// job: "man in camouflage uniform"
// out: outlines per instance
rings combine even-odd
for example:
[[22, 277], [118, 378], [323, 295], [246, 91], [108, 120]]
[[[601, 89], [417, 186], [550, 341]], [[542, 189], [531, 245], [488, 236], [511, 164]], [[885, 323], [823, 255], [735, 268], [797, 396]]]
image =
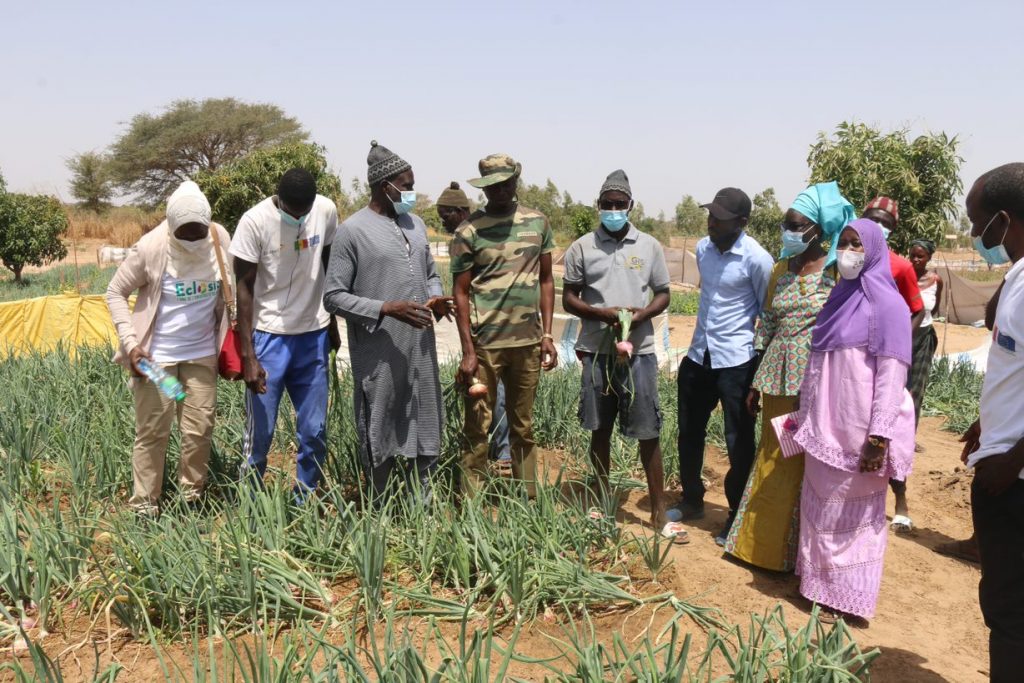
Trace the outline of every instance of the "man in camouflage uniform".
[[553, 236], [547, 218], [539, 212], [518, 205], [515, 197], [522, 166], [505, 154], [493, 154], [479, 161], [480, 178], [468, 181], [475, 187], [482, 189], [488, 201], [484, 209], [473, 212], [457, 230], [451, 246], [451, 270], [453, 274], [456, 315], [463, 355], [456, 380], [468, 386], [478, 377], [487, 387], [487, 397], [479, 399], [466, 398], [464, 432], [466, 443], [462, 457], [462, 491], [469, 496], [479, 491], [487, 480], [488, 433], [499, 379], [505, 384], [507, 417], [509, 422], [513, 476], [524, 483], [529, 498], [534, 496], [537, 477], [536, 448], [532, 433], [532, 412], [541, 369], [550, 370], [557, 365], [557, 353], [551, 332], [554, 302], [554, 283], [552, 275]]

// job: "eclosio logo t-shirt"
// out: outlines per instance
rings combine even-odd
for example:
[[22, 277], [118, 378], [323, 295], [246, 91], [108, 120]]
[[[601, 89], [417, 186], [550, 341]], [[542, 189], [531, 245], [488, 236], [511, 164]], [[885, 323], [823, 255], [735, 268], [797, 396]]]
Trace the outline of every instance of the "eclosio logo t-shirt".
[[220, 292], [220, 282], [188, 279], [176, 279], [166, 273], [161, 282], [161, 297], [155, 321], [150, 353], [156, 363], [173, 363], [199, 359], [216, 355], [216, 305]]
[[337, 228], [337, 210], [333, 202], [325, 197], [317, 195], [310, 213], [300, 228], [283, 222], [273, 197], [267, 198], [244, 214], [232, 239], [230, 252], [233, 256], [258, 265], [254, 290], [254, 329], [279, 334], [300, 334], [326, 328], [331, 318], [323, 306], [324, 267], [322, 261], [323, 248], [332, 244]]

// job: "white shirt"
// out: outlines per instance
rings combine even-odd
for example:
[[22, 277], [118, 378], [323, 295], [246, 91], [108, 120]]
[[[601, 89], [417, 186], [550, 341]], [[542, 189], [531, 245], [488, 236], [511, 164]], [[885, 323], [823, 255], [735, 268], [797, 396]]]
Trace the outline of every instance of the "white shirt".
[[161, 280], [161, 296], [149, 351], [156, 363], [174, 363], [205, 358], [216, 354], [216, 317], [215, 308], [220, 292], [220, 281], [199, 281], [191, 279], [177, 279], [166, 273]]
[[243, 260], [258, 264], [254, 290], [254, 328], [266, 332], [291, 335], [315, 331], [326, 328], [331, 318], [323, 306], [324, 267], [322, 261], [323, 249], [333, 243], [337, 228], [337, 210], [333, 202], [318, 194], [302, 227], [295, 227], [283, 221], [273, 197], [265, 199], [244, 214], [232, 239], [230, 253]]
[[1024, 259], [1012, 266], [1008, 273], [999, 299], [980, 403], [981, 436], [979, 449], [969, 456], [968, 465], [973, 467], [984, 458], [1005, 453], [1024, 437], [1024, 331]]

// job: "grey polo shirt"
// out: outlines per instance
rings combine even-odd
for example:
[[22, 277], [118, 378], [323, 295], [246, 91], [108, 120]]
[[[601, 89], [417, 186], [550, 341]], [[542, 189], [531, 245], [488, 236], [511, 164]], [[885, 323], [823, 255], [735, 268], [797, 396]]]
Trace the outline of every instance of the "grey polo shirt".
[[[594, 307], [641, 308], [648, 304], [656, 291], [667, 290], [670, 282], [662, 245], [653, 237], [640, 231], [630, 223], [626, 226], [627, 234], [621, 241], [614, 238], [602, 226], [575, 241], [566, 252], [564, 262], [566, 284], [581, 287], [581, 297], [584, 302]], [[580, 335], [576, 344], [577, 350], [592, 353], [611, 353], [614, 348], [602, 347], [608, 325], [594, 320], [583, 320]], [[636, 354], [650, 354], [655, 352], [653, 321], [649, 320], [631, 329], [629, 338]]]

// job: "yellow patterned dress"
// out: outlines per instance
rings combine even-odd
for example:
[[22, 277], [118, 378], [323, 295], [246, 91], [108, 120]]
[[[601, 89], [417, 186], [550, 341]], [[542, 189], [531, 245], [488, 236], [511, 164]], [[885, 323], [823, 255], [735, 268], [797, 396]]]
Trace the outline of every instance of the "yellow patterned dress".
[[755, 338], [755, 347], [764, 354], [752, 386], [762, 394], [761, 436], [753, 470], [745, 488], [737, 514], [726, 541], [725, 550], [735, 557], [755, 566], [777, 571], [793, 571], [799, 532], [799, 499], [803, 476], [803, 455], [784, 459], [770, 420], [774, 417], [796, 410], [796, 400], [809, 358], [811, 333], [818, 315], [836, 282], [834, 267], [803, 276], [790, 273], [788, 259], [782, 259], [773, 271], [766, 302]]

